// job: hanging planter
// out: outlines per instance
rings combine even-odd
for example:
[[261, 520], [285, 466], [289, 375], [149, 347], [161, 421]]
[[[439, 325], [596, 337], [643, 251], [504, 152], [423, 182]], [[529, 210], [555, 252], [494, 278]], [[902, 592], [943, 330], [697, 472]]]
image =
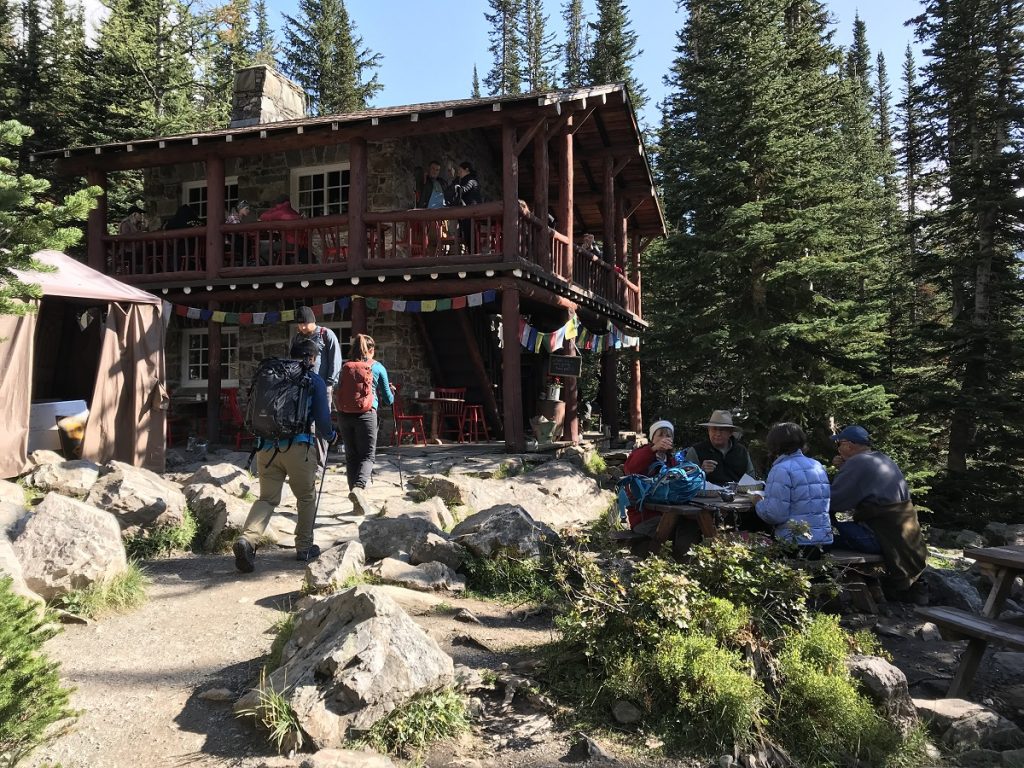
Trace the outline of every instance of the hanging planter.
[[561, 396], [561, 385], [548, 385], [548, 395], [547, 399], [554, 401], [560, 400]]

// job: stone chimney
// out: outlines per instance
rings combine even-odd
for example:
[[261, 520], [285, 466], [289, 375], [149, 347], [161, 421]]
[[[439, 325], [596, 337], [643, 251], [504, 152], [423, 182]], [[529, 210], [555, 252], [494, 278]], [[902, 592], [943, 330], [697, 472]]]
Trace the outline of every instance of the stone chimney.
[[302, 118], [306, 116], [306, 96], [301, 88], [271, 67], [264, 64], [237, 70], [235, 77], [230, 129]]

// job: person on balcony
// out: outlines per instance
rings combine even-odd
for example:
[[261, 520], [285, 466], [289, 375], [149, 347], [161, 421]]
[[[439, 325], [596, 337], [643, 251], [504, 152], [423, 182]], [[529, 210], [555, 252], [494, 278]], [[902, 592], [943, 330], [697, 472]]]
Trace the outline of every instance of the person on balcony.
[[[282, 250], [288, 255], [296, 255], [298, 263], [308, 263], [309, 259], [305, 233], [288, 230], [284, 230], [279, 237], [274, 237], [272, 249], [267, 241], [260, 240], [261, 259], [269, 256], [270, 251], [278, 255]], [[304, 217], [290, 205], [290, 196], [286, 193], [282, 193], [273, 202], [271, 207], [259, 216], [259, 222], [289, 221], [300, 219]], [[265, 249], [268, 253], [264, 254]]]
[[[198, 212], [192, 205], [184, 204], [177, 209], [175, 214], [164, 223], [163, 230], [185, 229], [203, 226]], [[195, 237], [186, 237], [174, 240], [170, 256], [169, 271], [177, 271], [181, 268], [182, 258], [188, 259], [194, 255], [197, 250], [199, 238]]]
[[[233, 265], [240, 265], [246, 251], [246, 235], [238, 233], [225, 236], [226, 263]], [[225, 218], [225, 224], [240, 224], [248, 221], [251, 213], [250, 203], [244, 199], [240, 199]]]
[[[441, 175], [441, 165], [439, 161], [434, 160], [429, 163], [427, 175], [423, 178], [417, 191], [416, 208], [436, 209], [445, 207], [451, 183], [448, 179]], [[447, 221], [442, 220], [435, 222], [429, 222], [426, 231], [428, 248], [435, 251], [439, 241], [447, 236]]]
[[249, 202], [241, 198], [226, 216], [225, 221], [226, 224], [240, 224], [246, 222], [251, 212], [251, 208]]
[[118, 235], [126, 235], [140, 233], [148, 231], [148, 224], [146, 219], [144, 210], [137, 205], [133, 205], [128, 209], [126, 217], [119, 223], [118, 230]]
[[[482, 203], [482, 193], [478, 177], [471, 163], [463, 160], [456, 171], [457, 179], [450, 187], [446, 201], [449, 206], [467, 206]], [[464, 252], [468, 252], [471, 247], [472, 220], [468, 219], [460, 219], [458, 223], [460, 246]]]

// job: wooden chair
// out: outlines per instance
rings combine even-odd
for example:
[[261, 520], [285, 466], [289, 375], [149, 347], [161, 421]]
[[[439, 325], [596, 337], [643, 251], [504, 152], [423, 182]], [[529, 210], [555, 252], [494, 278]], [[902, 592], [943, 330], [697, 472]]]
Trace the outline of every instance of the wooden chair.
[[465, 437], [468, 442], [480, 442], [481, 431], [485, 440], [489, 442], [491, 438], [490, 437], [482, 405], [475, 404], [465, 405], [465, 414], [464, 418], [465, 432]]
[[412, 436], [414, 445], [418, 443], [427, 446], [423, 416], [405, 413], [400, 396], [401, 386], [395, 384], [395, 397], [393, 409], [395, 428], [392, 434], [392, 445], [400, 445], [405, 436]]
[[[464, 442], [465, 415], [466, 407], [465, 399], [466, 387], [447, 388], [443, 387], [435, 387], [434, 391], [438, 398], [455, 400], [459, 402], [442, 402], [440, 408], [440, 424], [438, 437], [443, 438], [446, 433], [453, 433], [460, 443]], [[451, 421], [455, 422], [455, 427], [447, 426]]]
[[475, 253], [482, 254], [500, 254], [502, 251], [502, 227], [500, 222], [496, 221], [492, 221], [487, 223], [478, 223], [476, 227], [476, 248]]

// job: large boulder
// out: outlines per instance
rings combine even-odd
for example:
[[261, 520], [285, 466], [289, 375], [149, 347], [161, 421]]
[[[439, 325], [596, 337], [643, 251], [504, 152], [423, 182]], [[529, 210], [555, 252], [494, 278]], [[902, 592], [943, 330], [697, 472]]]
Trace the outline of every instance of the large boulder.
[[454, 517], [440, 496], [433, 496], [425, 501], [418, 502], [403, 498], [391, 498], [386, 500], [380, 513], [381, 517], [413, 517], [427, 520], [437, 527], [443, 529], [450, 528], [455, 522]]
[[445, 564], [438, 562], [430, 562], [414, 565], [392, 558], [385, 558], [372, 566], [372, 572], [379, 580], [420, 591], [431, 591], [446, 590], [456, 592], [464, 591], [466, 586], [465, 577], [458, 574]]
[[959, 751], [977, 748], [999, 750], [1010, 750], [1024, 746], [1024, 733], [1012, 722], [983, 706], [961, 699], [944, 699], [934, 700], [914, 699], [913, 703], [922, 719], [928, 723], [931, 730], [940, 736], [947, 747]]
[[959, 573], [948, 569], [938, 569], [928, 566], [921, 575], [927, 585], [929, 592], [929, 604], [933, 605], [954, 607], [980, 614], [983, 607], [983, 601], [976, 587], [966, 578]]
[[460, 546], [451, 541], [449, 535], [428, 520], [416, 517], [398, 517], [394, 518], [373, 518], [366, 520], [359, 525], [359, 538], [365, 550], [366, 560], [373, 561], [389, 557], [398, 558], [404, 554], [408, 555], [413, 563], [432, 562], [441, 562], [457, 568], [464, 558], [464, 552]]
[[0, 578], [9, 577], [12, 583], [11, 588], [13, 593], [35, 602], [43, 602], [42, 597], [29, 589], [24, 579], [23, 571], [17, 559], [12, 543], [4, 537], [0, 537]]
[[4, 501], [0, 501], [0, 538], [15, 539], [21, 533], [31, 512], [23, 503], [16, 503]]
[[852, 655], [846, 659], [846, 665], [852, 677], [858, 681], [886, 716], [905, 736], [918, 725], [917, 712], [909, 692], [908, 681], [903, 671], [887, 661], [876, 656]]
[[329, 548], [306, 566], [305, 579], [306, 588], [312, 592], [323, 592], [336, 589], [349, 579], [358, 577], [362, 574], [365, 561], [365, 551], [359, 541], [351, 541], [347, 543]]
[[207, 531], [203, 546], [204, 551], [211, 551], [225, 530], [241, 532], [252, 504], [227, 493], [219, 487], [208, 484], [193, 484], [184, 487], [184, 494], [201, 530]]
[[47, 464], [60, 463], [66, 460], [61, 454], [54, 451], [46, 449], [38, 449], [31, 452], [29, 456], [29, 460], [34, 467], [38, 467]]
[[23, 488], [16, 483], [6, 480], [0, 480], [0, 503], [4, 502], [13, 504], [24, 505], [25, 501], [25, 494]]
[[63, 461], [59, 463], [45, 464], [38, 467], [29, 475], [27, 482], [32, 486], [44, 492], [55, 492], [74, 497], [85, 497], [100, 476], [100, 465], [88, 460], [80, 459], [71, 461]]
[[102, 475], [90, 491], [86, 500], [90, 504], [112, 512], [123, 530], [136, 526], [146, 529], [167, 525], [178, 525], [183, 521], [186, 504], [186, 499], [179, 486], [151, 471], [118, 461], [110, 461], [105, 466], [107, 473]]
[[120, 528], [113, 516], [84, 502], [51, 492], [44, 498], [28, 521], [23, 532], [14, 542], [14, 551], [22, 567], [26, 586], [48, 600], [70, 591], [84, 588], [98, 581], [109, 579], [123, 572], [128, 567]]
[[[271, 674], [264, 684], [283, 696], [294, 713], [299, 726], [316, 748], [342, 748], [349, 737], [366, 731], [379, 720], [417, 695], [453, 684], [455, 666], [450, 658], [394, 601], [370, 587], [359, 586], [318, 601], [297, 616], [293, 634], [283, 650], [281, 666]], [[252, 691], [237, 702], [236, 711], [258, 707], [259, 692]]]
[[454, 474], [448, 478], [435, 475], [417, 476], [411, 479], [411, 484], [429, 495], [439, 495], [450, 505], [461, 504], [477, 511], [503, 504], [518, 505], [525, 509], [533, 519], [559, 529], [566, 526], [590, 523], [605, 512], [614, 499], [614, 495], [601, 489], [596, 481], [578, 468], [565, 461], [549, 461], [540, 467], [524, 474], [500, 479], [484, 479], [463, 474]]
[[189, 476], [182, 484], [185, 486], [197, 484], [203, 484], [212, 485], [233, 496], [243, 498], [250, 492], [254, 484], [252, 477], [248, 472], [232, 463], [220, 463], [203, 466]]
[[536, 522], [526, 510], [517, 505], [502, 504], [469, 516], [453, 528], [451, 534], [456, 541], [478, 556], [489, 558], [506, 553], [514, 554], [524, 557], [539, 557], [544, 548], [555, 544], [558, 540], [557, 534], [547, 525]]

